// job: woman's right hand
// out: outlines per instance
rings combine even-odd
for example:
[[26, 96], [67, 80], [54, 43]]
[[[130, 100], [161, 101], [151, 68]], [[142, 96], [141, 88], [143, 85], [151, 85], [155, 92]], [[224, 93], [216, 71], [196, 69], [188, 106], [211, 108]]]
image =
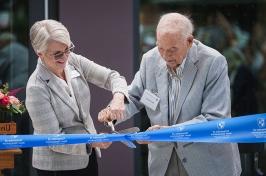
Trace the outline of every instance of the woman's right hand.
[[98, 115], [98, 120], [101, 122], [107, 122], [112, 121], [111, 115], [111, 111], [109, 106], [99, 112]]
[[103, 122], [107, 122], [115, 120], [122, 120], [124, 117], [125, 108], [124, 101], [125, 96], [121, 93], [115, 93], [113, 97], [113, 99], [110, 104], [110, 105], [105, 108], [98, 113], [98, 121]]

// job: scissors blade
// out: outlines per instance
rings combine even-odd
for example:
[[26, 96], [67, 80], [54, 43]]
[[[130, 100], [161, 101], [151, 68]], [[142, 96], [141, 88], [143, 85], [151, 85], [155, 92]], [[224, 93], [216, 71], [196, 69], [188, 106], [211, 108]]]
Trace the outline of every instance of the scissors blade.
[[122, 130], [116, 131], [119, 133], [123, 133], [121, 134], [126, 133], [135, 133], [140, 131], [141, 130], [137, 127], [130, 127], [132, 128], [127, 128]]
[[113, 121], [109, 121], [108, 120], [107, 125], [111, 128], [112, 132], [116, 131], [114, 127]]
[[136, 148], [136, 146], [133, 142], [129, 141], [121, 141], [121, 143], [122, 143], [128, 147], [131, 148]]
[[[111, 132], [116, 134], [131, 133], [139, 132], [141, 130], [137, 127], [135, 127], [124, 129], [125, 130], [116, 131], [114, 126], [113, 121], [110, 121], [106, 123], [108, 127], [112, 128], [111, 129]], [[131, 148], [136, 148], [136, 146], [133, 142], [129, 141], [121, 141], [121, 143], [122, 143], [128, 147]]]

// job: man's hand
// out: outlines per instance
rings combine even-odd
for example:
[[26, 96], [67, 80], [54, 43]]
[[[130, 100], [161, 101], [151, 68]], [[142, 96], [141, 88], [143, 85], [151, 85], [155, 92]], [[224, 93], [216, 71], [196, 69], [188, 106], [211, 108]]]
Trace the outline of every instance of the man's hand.
[[102, 149], [106, 149], [109, 148], [112, 143], [113, 142], [100, 142], [98, 143], [93, 143], [92, 142], [91, 147], [96, 148], [97, 147]]
[[[158, 130], [164, 128], [169, 128], [169, 126], [165, 126], [155, 125], [150, 127], [145, 131], [151, 131]], [[139, 144], [149, 144], [153, 142], [147, 141], [135, 141]]]

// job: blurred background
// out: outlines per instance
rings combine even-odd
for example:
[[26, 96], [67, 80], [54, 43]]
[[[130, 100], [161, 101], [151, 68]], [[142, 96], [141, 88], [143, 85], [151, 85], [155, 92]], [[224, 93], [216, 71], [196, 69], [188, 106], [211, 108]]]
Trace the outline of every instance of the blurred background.
[[[226, 57], [229, 68], [229, 75], [231, 83], [232, 117], [266, 112], [266, 0], [160, 0], [118, 0], [114, 1], [102, 0], [81, 0], [77, 1], [69, 0], [0, 0], [0, 85], [8, 81], [10, 88], [25, 87], [29, 76], [35, 68], [37, 62], [37, 58], [30, 45], [28, 33], [31, 25], [37, 20], [54, 19], [61, 21], [68, 29], [75, 47], [75, 52], [80, 54], [100, 64], [118, 71], [126, 77], [129, 84], [132, 80], [135, 73], [138, 69], [142, 54], [154, 47], [156, 42], [155, 33], [156, 24], [161, 15], [168, 12], [178, 12], [186, 14], [192, 19], [195, 26], [194, 36], [205, 44], [216, 49]], [[136, 149], [130, 149], [119, 143], [115, 143], [107, 150], [103, 151], [103, 157], [98, 160], [99, 164], [100, 176], [118, 175], [137, 176], [147, 176], [147, 147], [138, 145]], [[243, 171], [242, 176], [256, 176], [266, 174], [266, 148], [264, 143], [259, 144], [239, 144]], [[9, 176], [36, 176], [31, 164], [31, 149], [23, 149], [21, 154], [15, 156], [15, 168], [2, 170], [3, 174]], [[104, 126], [97, 122], [97, 115], [100, 109], [104, 108], [111, 98], [111, 93], [91, 86], [92, 96], [92, 116], [99, 132], [109, 132]], [[17, 123], [17, 134], [32, 134], [31, 122], [26, 112], [22, 117], [7, 117]], [[138, 126], [143, 130], [149, 127], [149, 121], [145, 116], [145, 111], [135, 118], [118, 126], [117, 129], [122, 129], [133, 126]], [[25, 89], [18, 96], [23, 99], [25, 98]]]

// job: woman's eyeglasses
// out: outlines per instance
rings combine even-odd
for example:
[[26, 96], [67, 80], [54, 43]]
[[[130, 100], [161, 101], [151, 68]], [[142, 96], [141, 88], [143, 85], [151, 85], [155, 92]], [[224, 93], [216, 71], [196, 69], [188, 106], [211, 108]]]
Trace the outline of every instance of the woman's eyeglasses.
[[64, 56], [65, 55], [69, 55], [71, 51], [72, 53], [74, 51], [74, 47], [75, 47], [73, 43], [70, 44], [72, 45], [63, 52], [59, 51], [54, 54], [51, 54], [52, 57], [56, 60], [62, 59]]

